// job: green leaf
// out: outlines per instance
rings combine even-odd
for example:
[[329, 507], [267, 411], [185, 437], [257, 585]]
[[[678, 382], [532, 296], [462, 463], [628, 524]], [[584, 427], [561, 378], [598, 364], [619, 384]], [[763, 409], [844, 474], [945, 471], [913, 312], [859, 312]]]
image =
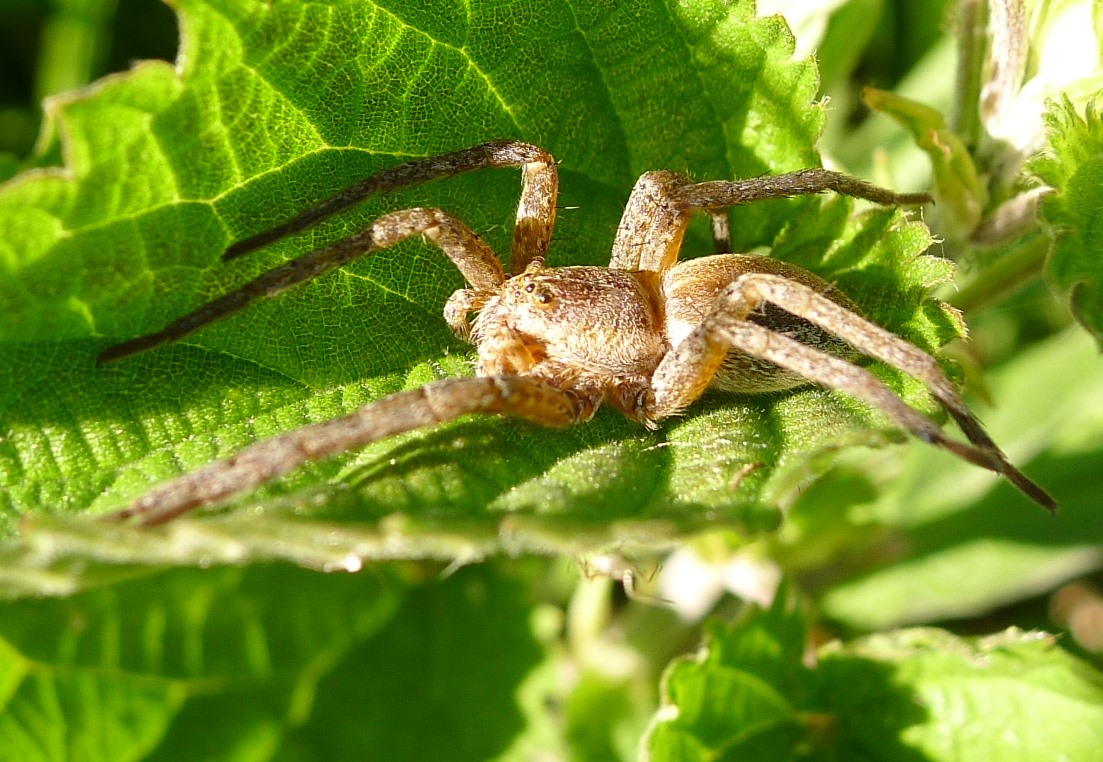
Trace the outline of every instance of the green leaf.
[[526, 722], [517, 704], [516, 688], [544, 655], [530, 632], [531, 605], [523, 588], [499, 569], [482, 567], [463, 571], [448, 580], [429, 583], [416, 589], [391, 625], [360, 645], [320, 682], [310, 721], [294, 739], [323, 758], [484, 760], [507, 748]]
[[383, 583], [383, 574], [327, 578], [287, 566], [210, 571], [180, 570], [147, 576], [62, 599], [24, 601], [7, 605], [0, 629], [5, 674], [11, 677], [0, 714], [0, 745], [5, 759], [143, 759], [167, 736], [212, 749], [264, 745], [270, 750], [298, 713], [308, 712], [318, 680], [353, 648], [385, 625], [398, 607], [400, 589]]
[[864, 638], [849, 644], [832, 643], [819, 650], [816, 666], [805, 666], [802, 616], [776, 603], [770, 611], [756, 611], [731, 626], [715, 627], [700, 655], [675, 661], [664, 676], [664, 705], [657, 714], [645, 742], [649, 760], [739, 759], [774, 760], [912, 760], [1090, 758], [1097, 748], [1097, 729], [1103, 717], [1103, 681], [1099, 673], [1055, 646], [1052, 636], [1011, 630], [989, 638], [963, 639], [937, 629], [904, 630]]
[[847, 645], [829, 646], [821, 651], [817, 672], [820, 708], [828, 717], [829, 752], [818, 755], [819, 759], [884, 760], [1037, 759], [1044, 758], [1089, 759], [1098, 752], [1098, 727], [1103, 718], [1103, 682], [1099, 673], [1055, 645], [1053, 636], [1012, 630], [987, 638], [963, 639], [941, 630], [924, 628], [871, 636]]
[[795, 697], [802, 693], [809, 674], [801, 660], [806, 636], [803, 618], [786, 604], [786, 594], [779, 594], [771, 610], [754, 610], [741, 621], [725, 627], [713, 626], [710, 639], [699, 655], [675, 660], [664, 674], [662, 686], [663, 703], [644, 741], [650, 760], [675, 760], [714, 759], [718, 756], [764, 760], [789, 758], [805, 733]]
[[408, 589], [391, 571], [380, 566], [373, 575], [320, 575], [283, 564], [248, 569], [174, 570], [61, 599], [8, 604], [0, 629], [0, 759], [22, 761], [76, 759], [252, 760], [283, 759], [295, 749], [314, 758], [481, 760], [507, 747], [523, 723], [513, 695], [517, 684], [542, 656], [527, 623], [528, 607], [518, 584], [483, 567]]
[[[700, 178], [747, 177], [817, 164], [813, 146], [824, 122], [813, 62], [792, 60], [793, 40], [780, 18], [755, 18], [752, 4], [701, 0], [673, 11], [641, 2], [578, 9], [550, 0], [523, 5], [478, 1], [463, 14], [444, 4], [242, 3], [190, 0], [177, 5], [185, 31], [179, 68], [149, 62], [49, 104], [50, 126], [64, 141], [67, 171], [27, 172], [0, 188], [0, 221], [7, 234], [2, 250], [0, 396], [0, 503], [9, 533], [16, 516], [30, 512], [101, 512], [121, 507], [161, 481], [235, 452], [250, 442], [347, 412], [394, 391], [467, 370], [471, 350], [450, 336], [440, 315], [445, 299], [463, 281], [440, 253], [416, 240], [364, 260], [171, 346], [111, 366], [95, 366], [95, 354], [119, 340], [150, 331], [280, 261], [358, 229], [384, 209], [429, 204], [453, 210], [504, 252], [517, 195], [514, 172], [480, 172], [378, 199], [242, 262], [220, 263], [224, 247], [385, 166], [500, 137], [524, 138], [550, 149], [561, 162], [561, 212], [551, 263], [605, 263], [623, 202], [640, 172], [657, 168], [685, 170]], [[652, 434], [605, 410], [588, 426], [553, 433], [515, 422], [464, 420], [305, 468], [245, 501], [264, 509], [247, 527], [233, 526], [236, 548], [205, 533], [212, 547], [130, 538], [67, 544], [84, 530], [51, 530], [8, 554], [25, 568], [32, 555], [48, 570], [70, 551], [151, 563], [281, 557], [320, 567], [329, 547], [362, 548], [361, 558], [391, 557], [386, 552], [471, 560], [499, 548], [561, 552], [637, 539], [660, 545], [701, 527], [726, 525], [751, 533], [777, 525], [776, 503], [826, 464], [816, 458], [845, 444], [883, 441], [884, 420], [841, 394], [810, 390], [774, 398], [710, 398]], [[930, 243], [925, 229], [883, 209], [850, 218], [848, 202], [807, 198], [748, 206], [732, 213], [737, 249], [766, 246], [838, 283], [878, 322], [931, 350], [958, 333], [957, 318], [926, 294], [951, 274], [947, 263], [920, 255]], [[934, 410], [918, 383], [878, 369], [910, 402]], [[297, 536], [330, 538], [329, 544], [291, 543], [288, 521], [300, 524]], [[685, 255], [708, 253], [704, 236], [692, 235]], [[749, 462], [765, 464], [732, 489], [733, 480]]]
[[1041, 205], [1042, 218], [1051, 232], [1053, 244], [1045, 271], [1053, 286], [1067, 297], [1077, 321], [1103, 345], [1103, 245], [1101, 237], [1103, 226], [1103, 124], [1096, 105], [1089, 103], [1082, 118], [1069, 98], [1050, 103], [1045, 116], [1049, 145], [1047, 151], [1036, 158], [1031, 167], [1044, 182], [1053, 187], [1054, 193], [1044, 198]]
[[[988, 375], [990, 393], [999, 406], [981, 412], [990, 431], [1016, 462], [1041, 483], [1052, 486], [1060, 507], [1057, 517], [1047, 517], [1025, 504], [1011, 488], [932, 449], [912, 445], [902, 463], [875, 456], [847, 466], [804, 496], [792, 510], [786, 532], [790, 546], [779, 549], [783, 564], [817, 595], [825, 615], [861, 631], [978, 615], [1052, 589], [1055, 585], [1100, 567], [1103, 530], [1098, 518], [1099, 473], [1103, 462], [1103, 386], [1097, 347], [1083, 332], [1070, 328], [1026, 350]], [[811, 549], [831, 538], [840, 543], [826, 560]]]

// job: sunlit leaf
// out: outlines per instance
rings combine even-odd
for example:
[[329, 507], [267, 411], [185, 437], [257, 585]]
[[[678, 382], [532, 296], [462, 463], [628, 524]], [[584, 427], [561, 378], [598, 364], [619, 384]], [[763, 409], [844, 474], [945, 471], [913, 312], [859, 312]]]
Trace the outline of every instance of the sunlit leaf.
[[1033, 162], [1033, 170], [1056, 191], [1042, 201], [1042, 217], [1052, 232], [1054, 243], [1047, 266], [1047, 274], [1053, 283], [1069, 300], [1075, 317], [1099, 342], [1103, 342], [1103, 240], [1100, 234], [1103, 218], [1103, 122], [1095, 104], [1088, 105], [1082, 117], [1069, 99], [1051, 104], [1046, 116], [1049, 148]]
[[[356, 229], [383, 209], [418, 204], [452, 209], [505, 252], [518, 182], [513, 171], [483, 172], [379, 199], [245, 261], [220, 263], [222, 249], [381, 167], [498, 137], [517, 137], [541, 144], [562, 161], [561, 220], [551, 254], [552, 263], [604, 263], [623, 203], [637, 175], [651, 168], [683, 169], [701, 178], [744, 177], [812, 165], [823, 119], [812, 62], [792, 60], [793, 40], [779, 17], [755, 18], [750, 3], [699, 2], [674, 12], [642, 3], [570, 10], [559, 2], [473, 5], [461, 23], [444, 7], [192, 2], [179, 4], [185, 31], [180, 69], [150, 62], [49, 105], [52, 126], [65, 140], [69, 173], [37, 172], [14, 178], [0, 193], [8, 267], [0, 286], [0, 309], [14, 319], [1, 326], [4, 507], [8, 522], [25, 511], [102, 511], [121, 507], [161, 480], [233, 453], [249, 442], [352, 410], [384, 394], [468, 370], [469, 348], [450, 336], [439, 311], [462, 280], [442, 255], [418, 240], [384, 252], [172, 345], [107, 367], [94, 365], [95, 354], [122, 339], [149, 331], [281, 260]], [[303, 469], [267, 491], [293, 496], [277, 505], [259, 499], [269, 516], [290, 510], [322, 520], [358, 523], [357, 533], [387, 534], [401, 515], [403, 532], [428, 535], [438, 557], [441, 537], [511, 538], [511, 549], [567, 550], [643, 537], [660, 544], [693, 529], [723, 524], [751, 532], [777, 525], [774, 503], [814, 473], [808, 458], [846, 443], [878, 441], [867, 429], [885, 422], [845, 396], [809, 390], [775, 398], [709, 399], [652, 434], [606, 410], [589, 426], [553, 433], [513, 422], [462, 421]], [[737, 248], [775, 244], [775, 253], [817, 271], [850, 293], [872, 318], [931, 349], [956, 334], [956, 317], [926, 297], [928, 288], [950, 276], [947, 263], [920, 255], [930, 242], [925, 229], [883, 209], [848, 220], [848, 202], [808, 199], [748, 206], [732, 213]], [[915, 404], [933, 410], [917, 383], [885, 374]], [[272, 531], [259, 520], [238, 539], [257, 548]], [[708, 242], [695, 234], [685, 255], [708, 253]], [[734, 489], [732, 480], [749, 464], [763, 464]], [[241, 558], [288, 555], [268, 545]], [[199, 560], [199, 548], [163, 558]]]

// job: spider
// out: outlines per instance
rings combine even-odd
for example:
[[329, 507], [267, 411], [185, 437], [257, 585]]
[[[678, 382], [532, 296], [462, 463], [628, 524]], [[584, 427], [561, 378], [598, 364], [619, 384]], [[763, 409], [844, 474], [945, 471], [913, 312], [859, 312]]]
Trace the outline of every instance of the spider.
[[[817, 168], [745, 180], [698, 182], [670, 171], [648, 172], [638, 179], [620, 222], [608, 266], [546, 267], [544, 261], [555, 223], [558, 177], [555, 159], [536, 145], [504, 139], [380, 171], [272, 229], [233, 244], [222, 257], [230, 260], [302, 230], [373, 195], [486, 168], [520, 167], [523, 182], [512, 237], [511, 273], [507, 275], [496, 253], [461, 220], [439, 209], [413, 208], [384, 214], [362, 231], [276, 267], [155, 332], [108, 348], [98, 361], [112, 361], [177, 340], [250, 304], [413, 236], [423, 236], [450, 257], [470, 287], [455, 291], [443, 307], [447, 325], [477, 349], [477, 376], [445, 379], [376, 401], [347, 416], [307, 426], [250, 445], [235, 455], [158, 486], [112, 516], [153, 525], [266, 483], [311, 460], [320, 459], [406, 431], [437, 425], [467, 414], [509, 415], [547, 426], [563, 426], [588, 421], [603, 402], [649, 428], [689, 407], [708, 387], [743, 393], [776, 392], [814, 383], [848, 393], [879, 409], [920, 439], [1003, 476], [1030, 499], [1054, 512], [1055, 500], [1006, 460], [931, 355], [862, 317], [853, 303], [834, 286], [798, 266], [760, 256], [721, 254], [679, 262], [684, 233], [694, 212], [711, 215], [717, 244], [727, 250], [727, 207], [754, 201], [832, 191], [891, 206], [929, 202], [927, 193], [898, 194], [839, 173]], [[907, 405], [873, 374], [852, 362], [861, 352], [922, 380], [966, 435], [967, 443], [948, 437], [935, 422]]]

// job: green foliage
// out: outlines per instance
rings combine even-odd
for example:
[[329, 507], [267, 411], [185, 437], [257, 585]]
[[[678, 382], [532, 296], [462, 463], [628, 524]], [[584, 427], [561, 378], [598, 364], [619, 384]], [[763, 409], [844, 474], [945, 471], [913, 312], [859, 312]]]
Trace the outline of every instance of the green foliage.
[[[11, 232], [11, 276], [0, 285], [0, 303], [8, 316], [4, 403], [12, 419], [6, 443], [6, 514], [117, 509], [154, 484], [301, 423], [329, 419], [396, 390], [420, 385], [442, 373], [465, 373], [467, 355], [437, 316], [449, 292], [463, 283], [442, 255], [417, 241], [380, 254], [167, 348], [113, 366], [95, 367], [93, 356], [114, 341], [151, 330], [294, 253], [350, 232], [387, 208], [425, 203], [455, 210], [504, 252], [517, 179], [502, 171], [457, 178], [378, 200], [245, 262], [226, 265], [217, 257], [229, 243], [268, 226], [383, 166], [496, 137], [519, 137], [541, 144], [562, 160], [564, 210], [551, 257], [557, 263], [603, 263], [624, 201], [637, 174], [655, 167], [683, 168], [700, 177], [748, 176], [811, 165], [824, 112], [813, 104], [817, 78], [810, 61], [792, 61], [792, 40], [779, 18], [755, 19], [750, 5], [700, 4], [674, 15], [640, 4], [641, 17], [594, 8], [571, 21], [555, 3], [512, 7], [504, 28], [493, 3], [478, 5], [462, 30], [411, 8], [370, 13], [360, 4], [228, 6], [184, 3], [183, 71], [148, 62], [81, 95], [50, 101], [51, 128], [64, 135], [71, 176], [33, 172], [11, 181], [0, 198], [0, 219]], [[384, 533], [377, 520], [405, 513], [420, 555], [454, 558], [448, 539], [458, 533], [483, 546], [507, 515], [515, 549], [578, 548], [580, 523], [592, 527], [583, 548], [644, 536], [664, 540], [721, 523], [751, 533], [776, 524], [776, 501], [801, 482], [809, 456], [854, 440], [877, 418], [842, 396], [811, 390], [775, 400], [713, 400], [652, 435], [608, 412], [591, 426], [552, 435], [515, 423], [464, 421], [305, 469], [267, 491], [294, 494], [281, 506], [356, 525], [351, 531]], [[816, 270], [848, 291], [874, 319], [925, 346], [939, 346], [956, 333], [956, 318], [926, 298], [929, 287], [950, 277], [947, 263], [919, 256], [929, 243], [926, 231], [885, 210], [850, 219], [845, 201], [806, 199], [736, 209], [732, 222], [739, 250], [772, 243], [776, 254]], [[261, 556], [286, 554], [253, 538], [274, 533], [261, 518], [239, 537]], [[733, 491], [727, 485], [748, 462], [764, 464]], [[919, 405], [931, 406], [913, 381], [893, 380]], [[350, 480], [355, 489], [332, 498], [330, 484]], [[681, 39], [676, 51], [656, 41]], [[686, 254], [708, 250], [696, 239]], [[192, 560], [210, 551], [194, 545]]]
[[[1059, 516], [1051, 522], [1017, 509], [1013, 490], [1003, 485], [996, 489], [972, 469], [928, 448], [913, 448], [902, 463], [877, 462], [884, 483], [855, 488], [853, 478], [870, 479], [844, 467], [804, 496], [793, 509], [789, 530], [817, 544], [830, 535], [846, 537], [836, 552], [859, 560], [888, 547], [897, 549], [890, 563], [859, 564], [846, 579], [823, 584], [824, 567], [793, 557], [788, 568], [799, 571], [806, 588], [823, 590], [821, 604], [827, 616], [864, 631], [966, 616], [1021, 599], [1027, 593], [1046, 591], [1068, 578], [1098, 569], [1103, 530], [1098, 518], [1098, 472], [1103, 431], [1103, 387], [1097, 374], [1072, 372], [1068, 369], [1090, 368], [1099, 360], [1094, 342], [1080, 330], [1068, 329], [1040, 345], [1028, 349], [989, 376], [990, 391], [1000, 407], [985, 418], [990, 431], [1015, 459], [1025, 462], [1043, 441], [1045, 454], [1030, 460], [1029, 471], [1043, 483], [1056, 486], [1062, 504]], [[803, 540], [792, 544], [797, 553], [808, 553]]]
[[1072, 102], [1066, 98], [1051, 105], [1046, 117], [1050, 151], [1036, 160], [1032, 167], [1042, 181], [1055, 190], [1042, 204], [1043, 219], [1053, 232], [1054, 247], [1048, 263], [1047, 274], [1054, 284], [1069, 300], [1075, 317], [1099, 342], [1103, 342], [1103, 288], [1100, 263], [1103, 259], [1103, 245], [1098, 234], [1103, 197], [1103, 124], [1096, 104], [1089, 104], [1082, 118]]
[[[918, 761], [932, 759], [1091, 759], [1098, 749], [1096, 731], [1103, 718], [1103, 678], [1090, 667], [1060, 651], [1049, 636], [1012, 630], [988, 638], [962, 639], [936, 629], [910, 629], [860, 639], [846, 645], [832, 643], [819, 650], [814, 667], [804, 665], [804, 616], [787, 608], [781, 595], [770, 611], [756, 611], [730, 625], [713, 628], [701, 654], [673, 662], [664, 677], [664, 700], [645, 742], [651, 759], [706, 760], [717, 759]], [[966, 707], [983, 707], [983, 712], [961, 711]]]
[[[300, 751], [298, 758], [483, 759], [508, 746], [523, 722], [512, 696], [515, 685], [542, 655], [527, 627], [528, 608], [519, 585], [479, 567], [407, 593], [410, 583], [383, 566], [364, 574], [323, 577], [288, 566], [258, 566], [247, 569], [179, 570], [155, 573], [67, 598], [9, 604], [0, 628], [3, 712], [0, 716], [0, 760], [121, 759], [272, 759]], [[410, 732], [422, 726], [437, 728], [437, 733]], [[487, 637], [470, 639], [473, 628]], [[495, 642], [510, 644], [503, 653]]]
[[[535, 141], [561, 160], [561, 211], [550, 262], [603, 264], [634, 178], [652, 168], [684, 170], [699, 178], [745, 177], [814, 165], [826, 117], [815, 63], [793, 55], [794, 40], [780, 17], [756, 17], [751, 2], [467, 3], [180, 0], [182, 39], [178, 66], [151, 61], [46, 102], [44, 131], [28, 170], [0, 188], [0, 536], [0, 759], [635, 759], [887, 759], [1084, 758], [1103, 709], [1100, 674], [1043, 636], [1015, 631], [977, 640], [930, 628], [881, 632], [807, 651], [808, 631], [823, 624], [863, 631], [974, 616], [1100, 567], [1097, 483], [1103, 445], [1103, 394], [1094, 346], [1081, 331], [1051, 329], [1037, 284], [1017, 301], [999, 302], [1008, 287], [1037, 279], [1050, 237], [1026, 214], [1010, 238], [975, 240], [1005, 208], [1031, 198], [1031, 178], [981, 123], [961, 125], [916, 107], [940, 133], [974, 175], [942, 199], [942, 219], [967, 220], [932, 249], [928, 229], [895, 211], [859, 209], [833, 198], [770, 202], [732, 212], [736, 249], [768, 249], [839, 284], [871, 318], [932, 352], [961, 334], [960, 315], [930, 295], [962, 261], [965, 283], [944, 295], [959, 305], [1001, 305], [972, 321], [979, 350], [1007, 360], [984, 378], [996, 407], [984, 421], [1013, 459], [1059, 496], [1061, 517], [1045, 518], [992, 476], [923, 445], [866, 451], [901, 436], [876, 414], [843, 395], [814, 389], [768, 398], [710, 397], [653, 433], [604, 410], [590, 425], [552, 432], [511, 421], [466, 419], [310, 466], [227, 507], [152, 530], [94, 521], [161, 482], [270, 436], [470, 368], [470, 349], [447, 333], [440, 308], [462, 280], [439, 252], [416, 240], [357, 263], [170, 346], [103, 368], [93, 358], [112, 343], [150, 331], [269, 267], [356, 230], [385, 210], [425, 204], [456, 212], [505, 254], [517, 195], [516, 172], [480, 172], [373, 200], [304, 234], [229, 265], [218, 260], [224, 248], [382, 167], [503, 136]], [[1056, 240], [1046, 273], [1096, 334], [1101, 257], [1092, 256], [1099, 118], [1083, 99], [1096, 77], [1083, 77], [1049, 113], [1049, 151], [1029, 167], [1056, 191], [1041, 207]], [[700, 631], [654, 600], [609, 608], [610, 580], [576, 584], [573, 558], [592, 553], [629, 565], [644, 588], [656, 553], [690, 542], [716, 575], [659, 595], [675, 603], [746, 573], [735, 548], [793, 580], [772, 606], [713, 626], [699, 658], [674, 658], [699, 642]], [[889, 2], [802, 3], [810, 28], [824, 31], [820, 53], [840, 135], [854, 68], [905, 65], [883, 45]], [[893, 170], [907, 159], [863, 128], [825, 145], [829, 154], [873, 156], [886, 145]], [[919, 383], [877, 365], [871, 368], [920, 410], [937, 412]], [[950, 102], [945, 65], [908, 104]], [[705, 228], [691, 230], [685, 256], [709, 253]], [[909, 37], [909, 65], [936, 28]], [[521, 558], [456, 569], [503, 553]], [[1034, 37], [1059, 26], [1043, 13]], [[0, 157], [0, 178], [18, 164]]]
[[756, 611], [729, 626], [714, 626], [701, 653], [674, 661], [663, 676], [663, 704], [644, 743], [654, 759], [710, 759], [721, 753], [732, 759], [784, 759], [791, 756], [803, 734], [801, 709], [790, 701], [805, 690], [809, 671], [800, 663], [806, 640], [804, 617], [787, 609], [786, 595], [781, 594], [770, 611]]

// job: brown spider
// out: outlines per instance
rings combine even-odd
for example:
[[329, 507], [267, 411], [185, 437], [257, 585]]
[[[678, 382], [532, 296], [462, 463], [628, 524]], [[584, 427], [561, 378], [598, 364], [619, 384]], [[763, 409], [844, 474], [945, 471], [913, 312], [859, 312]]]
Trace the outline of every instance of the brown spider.
[[[476, 413], [512, 415], [550, 427], [587, 421], [604, 401], [649, 428], [693, 403], [708, 387], [747, 393], [785, 390], [812, 383], [847, 392], [881, 410], [917, 437], [1008, 478], [1026, 496], [1053, 512], [1055, 500], [1007, 461], [930, 355], [860, 316], [852, 302], [832, 285], [795, 265], [763, 257], [725, 254], [678, 262], [679, 250], [692, 214], [710, 213], [718, 242], [727, 239], [726, 207], [764, 199], [834, 191], [890, 206], [928, 202], [927, 194], [897, 194], [838, 173], [816, 168], [746, 180], [695, 183], [679, 173], [650, 171], [638, 180], [623, 214], [608, 267], [544, 267], [555, 221], [558, 178], [554, 157], [536, 146], [516, 141], [497, 141], [383, 170], [275, 228], [232, 245], [222, 257], [229, 260], [304, 229], [370, 195], [485, 168], [520, 167], [523, 185], [512, 240], [512, 274], [508, 277], [493, 250], [463, 222], [438, 209], [414, 208], [385, 214], [361, 232], [279, 266], [155, 332], [109, 348], [98, 359], [105, 363], [176, 340], [251, 303], [418, 234], [442, 248], [471, 286], [454, 292], [443, 309], [448, 326], [478, 349], [477, 377], [450, 378], [379, 400], [348, 416], [308, 426], [250, 445], [236, 455], [177, 478], [146, 494], [112, 517], [158, 523], [272, 480], [310, 460], [324, 458], [386, 437]], [[968, 444], [949, 438], [935, 422], [908, 406], [870, 372], [852, 363], [856, 350], [921, 379], [964, 431]]]

